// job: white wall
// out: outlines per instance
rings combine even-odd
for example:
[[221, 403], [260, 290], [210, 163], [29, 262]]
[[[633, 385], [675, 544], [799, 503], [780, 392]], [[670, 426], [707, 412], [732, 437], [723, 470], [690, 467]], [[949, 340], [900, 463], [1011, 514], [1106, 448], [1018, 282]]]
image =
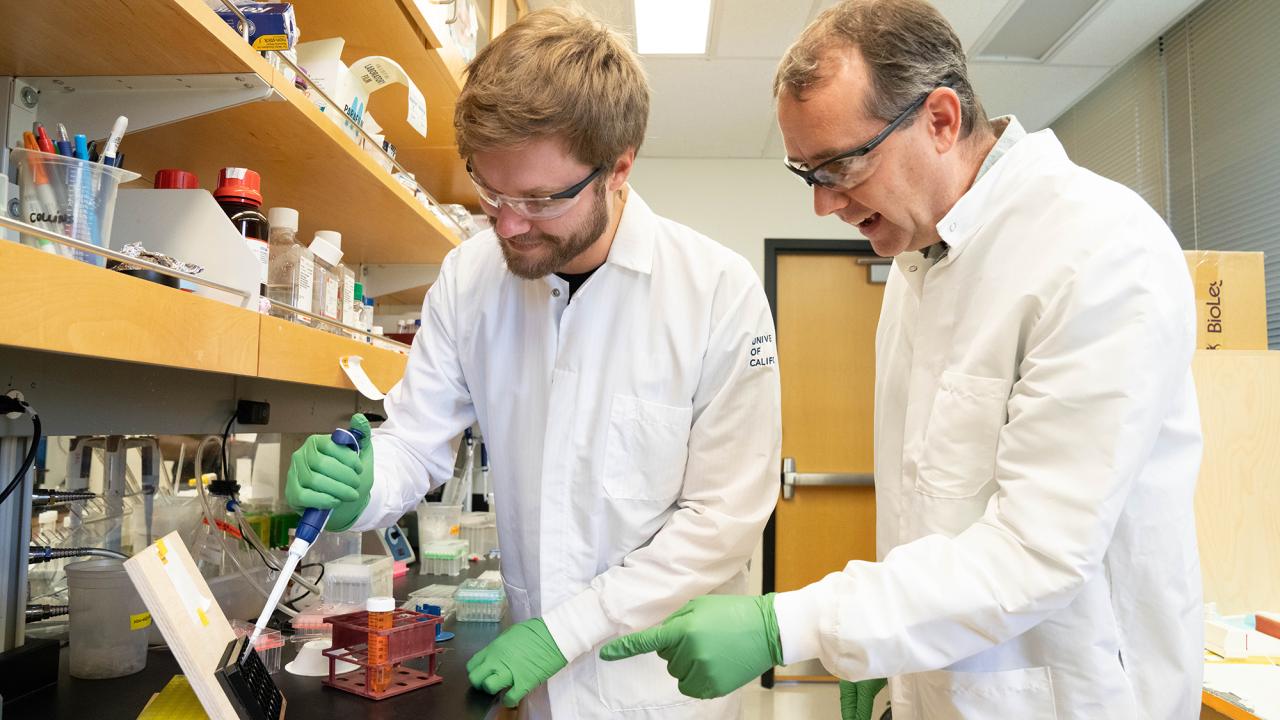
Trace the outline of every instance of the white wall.
[[644, 158], [643, 149], [631, 176], [631, 185], [658, 214], [682, 223], [744, 255], [763, 278], [764, 238], [811, 239], [852, 239], [861, 237], [854, 228], [833, 217], [819, 218], [812, 211], [812, 192], [803, 182], [785, 169], [780, 159], [688, 159]]

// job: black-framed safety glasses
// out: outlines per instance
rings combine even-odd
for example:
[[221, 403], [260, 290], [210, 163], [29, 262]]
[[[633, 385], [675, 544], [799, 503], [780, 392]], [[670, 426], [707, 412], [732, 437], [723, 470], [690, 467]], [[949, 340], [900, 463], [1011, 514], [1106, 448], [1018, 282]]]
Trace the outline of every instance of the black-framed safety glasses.
[[917, 98], [870, 141], [858, 147], [834, 156], [809, 169], [784, 161], [784, 166], [803, 180], [811, 187], [816, 186], [839, 191], [851, 189], [866, 179], [867, 171], [871, 166], [867, 156], [881, 144], [918, 109], [936, 89], [950, 86], [944, 83], [921, 95]]
[[492, 213], [496, 213], [501, 206], [505, 205], [518, 215], [527, 219], [538, 220], [554, 219], [567, 213], [577, 201], [582, 191], [601, 175], [607, 166], [599, 166], [581, 181], [566, 189], [543, 197], [514, 197], [498, 193], [484, 185], [474, 174], [470, 160], [466, 164], [467, 173], [475, 187], [481, 201]]

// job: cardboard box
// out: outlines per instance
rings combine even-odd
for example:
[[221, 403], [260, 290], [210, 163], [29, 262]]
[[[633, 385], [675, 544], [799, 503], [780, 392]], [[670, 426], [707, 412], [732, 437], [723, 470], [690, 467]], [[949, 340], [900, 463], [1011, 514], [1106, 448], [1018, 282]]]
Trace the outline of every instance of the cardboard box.
[[1262, 252], [1184, 251], [1195, 289], [1197, 308], [1197, 347], [1203, 349], [1268, 350], [1266, 287]]

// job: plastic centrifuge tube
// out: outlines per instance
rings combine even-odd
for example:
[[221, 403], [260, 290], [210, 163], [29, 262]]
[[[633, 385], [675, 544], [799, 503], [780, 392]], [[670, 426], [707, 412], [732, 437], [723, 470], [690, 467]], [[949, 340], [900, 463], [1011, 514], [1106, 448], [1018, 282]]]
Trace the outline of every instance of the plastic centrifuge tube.
[[[369, 632], [367, 642], [369, 668], [368, 687], [373, 693], [382, 693], [389, 687], [393, 669], [389, 660], [389, 638], [385, 633]], [[366, 605], [368, 613], [368, 626], [371, 631], [380, 630], [390, 630], [393, 625], [393, 612], [396, 606], [394, 597], [370, 597]]]

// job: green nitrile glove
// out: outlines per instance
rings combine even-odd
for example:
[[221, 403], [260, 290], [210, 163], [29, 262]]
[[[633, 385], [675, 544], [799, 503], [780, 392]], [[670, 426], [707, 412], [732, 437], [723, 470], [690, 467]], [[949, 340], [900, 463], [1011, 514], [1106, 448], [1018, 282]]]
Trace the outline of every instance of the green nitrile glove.
[[840, 680], [841, 706], [841, 720], [872, 720], [874, 698], [887, 684], [886, 679], [872, 679], [856, 682]]
[[534, 618], [510, 627], [469, 660], [466, 667], [471, 685], [490, 694], [497, 694], [505, 690], [502, 701], [507, 708], [515, 708], [526, 695], [566, 666], [567, 662], [541, 618]]
[[679, 681], [678, 688], [686, 696], [704, 699], [720, 697], [728, 694], [782, 662], [782, 649], [777, 621], [773, 606], [774, 593], [763, 596], [739, 596], [713, 595], [696, 598], [655, 627], [615, 639], [600, 650], [600, 657], [605, 660], [617, 660], [655, 651], [668, 665], [668, 672]]
[[300, 512], [308, 508], [331, 509], [331, 514], [326, 524], [327, 531], [341, 532], [353, 525], [369, 503], [374, 464], [369, 421], [361, 414], [352, 415], [350, 427], [362, 433], [359, 455], [334, 442], [328, 434], [311, 435], [293, 455], [287, 477], [285, 497], [290, 506]]

